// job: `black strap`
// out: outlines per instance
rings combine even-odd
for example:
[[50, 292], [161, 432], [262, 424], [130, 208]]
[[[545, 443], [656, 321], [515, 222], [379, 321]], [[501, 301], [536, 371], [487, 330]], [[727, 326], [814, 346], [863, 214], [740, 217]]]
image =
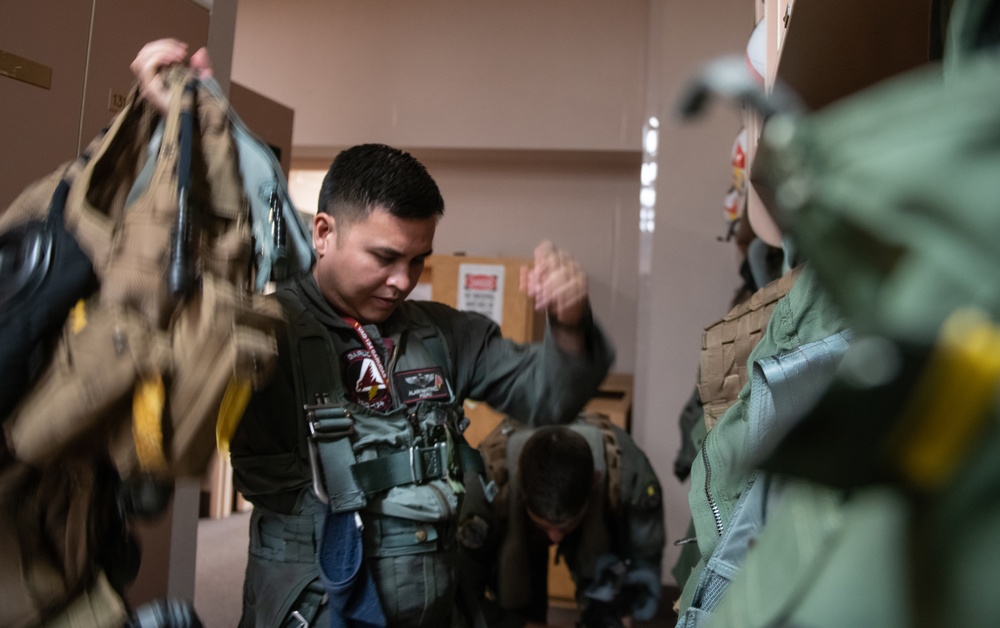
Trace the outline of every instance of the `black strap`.
[[167, 286], [171, 294], [178, 296], [187, 295], [194, 286], [194, 270], [191, 265], [188, 254], [190, 236], [192, 225], [191, 209], [189, 205], [194, 121], [192, 111], [197, 91], [198, 83], [197, 79], [191, 79], [184, 88], [180, 118], [179, 143], [179, 153], [177, 167], [177, 182], [178, 210], [170, 244], [170, 257], [166, 275]]

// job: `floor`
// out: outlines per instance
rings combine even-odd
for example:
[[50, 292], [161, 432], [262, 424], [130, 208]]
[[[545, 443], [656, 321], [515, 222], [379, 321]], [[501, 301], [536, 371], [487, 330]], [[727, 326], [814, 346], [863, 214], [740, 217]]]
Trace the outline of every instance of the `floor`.
[[[198, 529], [197, 564], [195, 591], [195, 606], [205, 628], [232, 628], [238, 625], [240, 614], [243, 576], [246, 565], [249, 513], [237, 513], [222, 519], [200, 519]], [[660, 616], [649, 622], [634, 622], [633, 627], [664, 627], [673, 626], [676, 620], [669, 609], [676, 592], [665, 590]], [[549, 625], [559, 627], [574, 627], [577, 615], [575, 611], [562, 609], [550, 609]]]
[[239, 622], [242, 598], [242, 586], [247, 555], [249, 513], [237, 513], [228, 517], [215, 520], [204, 518], [199, 521], [195, 591], [195, 607], [206, 628], [235, 628]]

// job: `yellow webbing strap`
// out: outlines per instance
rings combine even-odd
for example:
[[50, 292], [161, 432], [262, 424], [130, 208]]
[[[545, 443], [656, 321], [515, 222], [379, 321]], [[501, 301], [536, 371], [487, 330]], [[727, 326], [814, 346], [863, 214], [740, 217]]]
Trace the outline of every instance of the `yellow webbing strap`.
[[925, 490], [936, 490], [948, 481], [963, 459], [976, 437], [992, 416], [992, 409], [1000, 379], [1000, 330], [982, 312], [975, 310], [960, 310], [951, 315], [944, 323], [941, 335], [913, 396], [908, 403], [894, 441], [898, 445], [897, 461], [904, 476], [915, 487]]
[[71, 310], [69, 315], [70, 327], [73, 334], [77, 334], [87, 325], [86, 307], [85, 302], [82, 298], [75, 305]]
[[135, 448], [140, 468], [145, 471], [166, 471], [167, 465], [164, 450], [162, 420], [165, 401], [165, 388], [161, 375], [157, 373], [151, 376], [145, 376], [136, 383], [133, 397], [132, 430]]
[[216, 426], [217, 449], [224, 455], [229, 453], [229, 443], [234, 433], [250, 400], [252, 392], [252, 384], [249, 378], [241, 378], [234, 376], [230, 380], [225, 391], [220, 406]]

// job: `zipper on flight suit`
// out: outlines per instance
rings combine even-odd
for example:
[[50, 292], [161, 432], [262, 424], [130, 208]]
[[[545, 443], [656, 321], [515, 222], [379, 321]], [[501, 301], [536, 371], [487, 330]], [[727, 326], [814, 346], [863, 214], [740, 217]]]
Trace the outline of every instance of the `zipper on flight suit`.
[[711, 468], [708, 457], [707, 450], [707, 438], [701, 449], [701, 453], [705, 470], [705, 492], [715, 523], [718, 535], [721, 537], [723, 533], [723, 525], [720, 510], [715, 500], [711, 490]]

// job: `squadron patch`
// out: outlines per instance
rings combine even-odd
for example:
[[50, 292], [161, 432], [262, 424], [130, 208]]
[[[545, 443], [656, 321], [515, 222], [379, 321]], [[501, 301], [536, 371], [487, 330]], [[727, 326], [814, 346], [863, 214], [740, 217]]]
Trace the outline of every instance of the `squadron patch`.
[[429, 399], [450, 399], [450, 392], [443, 375], [443, 371], [439, 366], [397, 373], [393, 376], [396, 391], [401, 401], [405, 404], [410, 404]]
[[352, 401], [368, 408], [384, 412], [391, 410], [393, 405], [390, 392], [387, 385], [380, 374], [379, 369], [366, 350], [362, 349], [356, 349], [347, 352], [343, 357], [345, 365], [344, 372], [344, 382], [347, 395]]

